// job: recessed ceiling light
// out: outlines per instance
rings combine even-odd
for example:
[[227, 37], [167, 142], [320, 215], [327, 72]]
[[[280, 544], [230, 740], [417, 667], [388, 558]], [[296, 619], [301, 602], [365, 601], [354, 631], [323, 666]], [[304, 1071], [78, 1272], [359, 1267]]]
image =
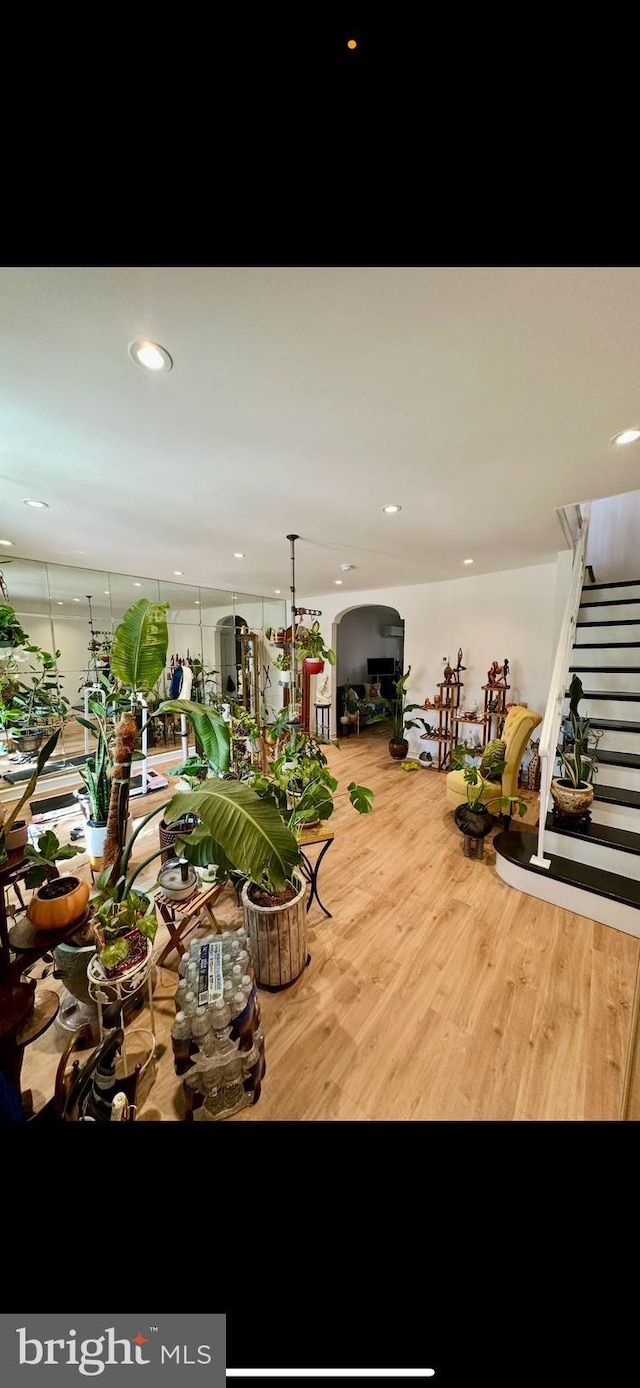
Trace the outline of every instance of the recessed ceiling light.
[[148, 341], [138, 341], [129, 345], [129, 355], [140, 365], [153, 372], [170, 371], [173, 365], [173, 360], [165, 348], [156, 343]]
[[56, 604], [61, 606], [64, 605], [64, 602], [60, 600], [58, 600]]
[[357, 45], [357, 41], [353, 39], [349, 39], [347, 42], [347, 47], [351, 50], [356, 49]]
[[234, 552], [233, 555], [236, 559], [241, 559], [245, 557], [244, 553], [242, 552]]
[[33, 508], [40, 509], [48, 509], [48, 503], [40, 500], [34, 499], [23, 499], [23, 504]]
[[462, 562], [466, 565], [469, 565], [474, 563], [474, 562], [473, 558], [467, 558]]
[[275, 589], [274, 591], [276, 595], [280, 595], [281, 594], [281, 590], [279, 589]]
[[142, 586], [142, 583], [138, 581], [134, 581], [134, 582], [133, 586], [140, 587]]
[[194, 604], [197, 605], [201, 605], [199, 600], [194, 600]]
[[393, 514], [401, 511], [402, 507], [400, 505], [392, 504], [388, 504], [390, 505], [385, 505], [382, 509], [383, 512], [387, 514]]
[[4, 546], [11, 547], [13, 546], [13, 542], [6, 539], [1, 539], [0, 541], [0, 545]]
[[72, 600], [76, 603], [79, 603], [80, 601], [80, 599], [76, 597]]
[[173, 571], [175, 576], [183, 576], [183, 571], [176, 570], [174, 571]]
[[104, 590], [104, 593], [106, 596], [110, 596], [110, 590]]
[[353, 570], [356, 566], [352, 564], [346, 563], [340, 566], [342, 571], [345, 572]]
[[636, 427], [632, 427], [621, 432], [613, 436], [611, 443], [618, 445], [623, 445], [632, 443], [640, 439], [640, 428]]
[[236, 601], [238, 596], [235, 592], [232, 596], [234, 601]]
[[337, 579], [333, 581], [335, 582], [334, 583], [339, 586], [342, 585], [343, 581], [344, 580]]

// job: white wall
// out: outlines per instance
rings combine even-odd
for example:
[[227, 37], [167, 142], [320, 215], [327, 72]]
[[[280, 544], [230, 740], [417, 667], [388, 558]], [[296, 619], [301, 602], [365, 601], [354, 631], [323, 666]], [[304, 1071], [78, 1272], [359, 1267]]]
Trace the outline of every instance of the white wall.
[[588, 541], [587, 563], [593, 566], [596, 582], [640, 578], [640, 490], [628, 493], [617, 495], [592, 502]]
[[400, 618], [396, 608], [378, 605], [355, 609], [345, 614], [339, 625], [336, 681], [339, 686], [348, 681], [352, 683], [364, 683], [367, 679], [367, 658], [377, 656], [398, 659], [402, 651], [402, 638], [391, 638], [382, 634], [383, 626], [398, 625]]
[[[439, 583], [378, 590], [305, 597], [305, 603], [322, 610], [321, 625], [326, 642], [336, 647], [336, 621], [353, 606], [394, 604], [405, 622], [404, 665], [413, 667], [409, 688], [409, 700], [421, 703], [436, 693], [436, 683], [442, 678], [443, 656], [455, 665], [458, 646], [463, 647], [464, 685], [461, 701], [482, 703], [482, 691], [492, 659], [510, 661], [511, 700], [516, 696], [543, 715], [555, 648], [555, 614], [557, 602], [558, 562]], [[412, 733], [410, 750], [414, 755], [424, 747]], [[335, 696], [336, 672], [334, 667], [332, 688]]]

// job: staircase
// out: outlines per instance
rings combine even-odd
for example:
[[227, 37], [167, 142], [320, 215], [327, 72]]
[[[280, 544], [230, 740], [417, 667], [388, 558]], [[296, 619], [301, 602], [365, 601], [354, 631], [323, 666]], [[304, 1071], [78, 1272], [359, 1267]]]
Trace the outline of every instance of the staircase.
[[[561, 688], [556, 722], [569, 711], [566, 689], [574, 672], [580, 676], [585, 694], [579, 708], [603, 734], [598, 747], [598, 769], [590, 824], [584, 828], [561, 828], [554, 823], [546, 784], [543, 778], [538, 854], [533, 851], [534, 837], [525, 831], [502, 833], [495, 837], [496, 868], [503, 880], [522, 891], [640, 937], [640, 581], [583, 584], [578, 609], [570, 623], [568, 675], [564, 677], [564, 701]], [[552, 753], [557, 742], [557, 726], [549, 740], [549, 772], [553, 767]]]

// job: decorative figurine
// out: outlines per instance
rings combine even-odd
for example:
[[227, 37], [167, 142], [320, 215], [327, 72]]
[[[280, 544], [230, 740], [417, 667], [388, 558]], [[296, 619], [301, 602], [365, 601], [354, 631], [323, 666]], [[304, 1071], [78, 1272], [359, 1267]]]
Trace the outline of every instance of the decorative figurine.
[[505, 658], [502, 669], [503, 679], [505, 686], [506, 686], [508, 682], [509, 668], [509, 661]]
[[448, 684], [453, 680], [454, 676], [454, 671], [447, 660], [444, 671], [444, 681]]
[[467, 669], [462, 665], [463, 653], [462, 648], [459, 648], [457, 658], [457, 665], [453, 675], [454, 682], [460, 683], [460, 675]]
[[501, 673], [501, 668], [498, 661], [494, 660], [487, 674], [487, 683], [492, 686], [497, 685], [499, 677]]

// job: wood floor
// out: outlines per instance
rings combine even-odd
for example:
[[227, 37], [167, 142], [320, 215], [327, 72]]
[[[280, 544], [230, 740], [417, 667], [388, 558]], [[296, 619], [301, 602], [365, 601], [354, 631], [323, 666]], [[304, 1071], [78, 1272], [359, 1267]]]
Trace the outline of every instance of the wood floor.
[[[373, 815], [357, 816], [342, 790], [332, 822], [337, 836], [321, 867], [320, 892], [334, 919], [326, 919], [315, 904], [309, 916], [310, 964], [299, 981], [281, 994], [260, 993], [268, 1068], [259, 1104], [230, 1121], [295, 1120], [619, 1120], [640, 941], [515, 891], [498, 879], [490, 844], [481, 863], [463, 858], [461, 837], [446, 806], [444, 777], [429, 769], [408, 773], [389, 758], [384, 733], [373, 728], [330, 752], [330, 763], [343, 789], [354, 778], [377, 793]], [[163, 1052], [144, 1077], [140, 1120], [175, 1119], [182, 1116], [180, 1081], [174, 1076], [169, 1036], [177, 974], [164, 966], [156, 982], [156, 1030]], [[26, 1051], [22, 1083], [32, 1086], [37, 1103], [48, 1097], [58, 1055], [54, 1028]], [[230, 890], [215, 909], [221, 923], [240, 919]]]

